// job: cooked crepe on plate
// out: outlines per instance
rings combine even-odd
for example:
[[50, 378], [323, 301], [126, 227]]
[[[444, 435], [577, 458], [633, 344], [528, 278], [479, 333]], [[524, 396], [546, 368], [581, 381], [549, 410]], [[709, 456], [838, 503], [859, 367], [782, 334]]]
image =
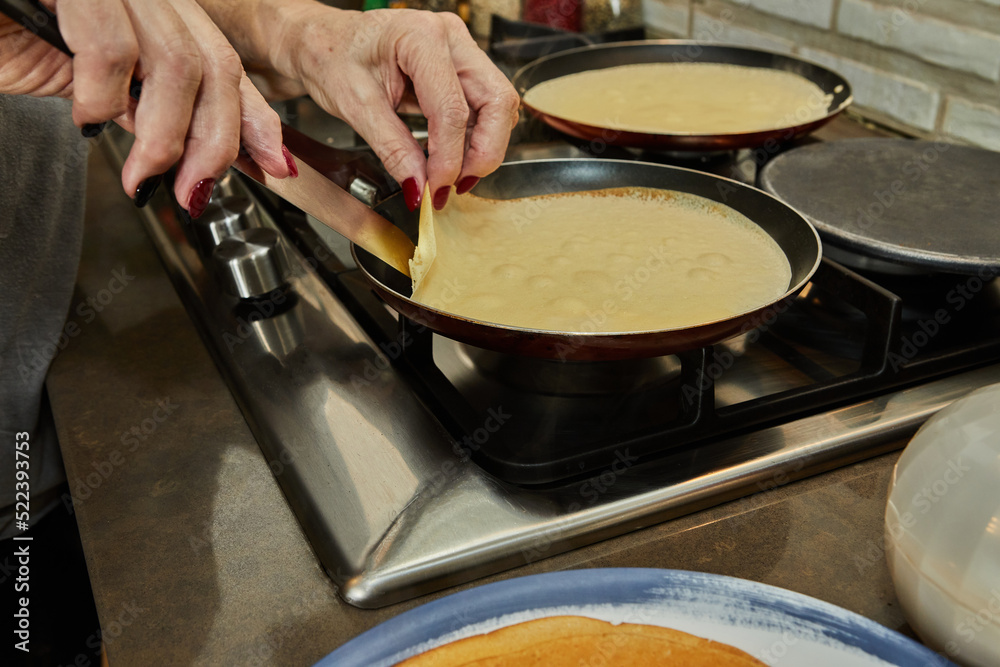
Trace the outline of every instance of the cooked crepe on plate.
[[735, 647], [665, 627], [627, 623], [616, 624], [580, 616], [552, 616], [511, 625], [486, 634], [465, 638], [430, 650], [399, 663], [397, 667], [572, 667], [595, 664], [623, 667], [647, 667], [651, 665], [669, 665], [677, 667], [758, 667], [765, 664]]

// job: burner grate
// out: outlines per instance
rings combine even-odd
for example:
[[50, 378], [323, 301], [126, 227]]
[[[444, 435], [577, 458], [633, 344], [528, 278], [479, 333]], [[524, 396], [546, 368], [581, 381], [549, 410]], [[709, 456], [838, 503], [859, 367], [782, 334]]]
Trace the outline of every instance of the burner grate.
[[[456, 453], [469, 455], [480, 466], [503, 481], [525, 486], [544, 486], [579, 479], [609, 466], [623, 446], [643, 461], [831, 409], [898, 388], [1000, 360], [1000, 287], [995, 280], [967, 286], [968, 276], [938, 276], [931, 282], [897, 284], [892, 277], [876, 276], [877, 282], [825, 258], [813, 279], [786, 310], [763, 313], [758, 328], [733, 341], [679, 355], [661, 363], [675, 369], [671, 377], [641, 386], [620, 386], [604, 395], [590, 390], [553, 391], [551, 386], [567, 379], [550, 377], [536, 389], [475, 367], [460, 346], [396, 315], [376, 296], [362, 276], [330, 253], [315, 265], [323, 279], [453, 437]], [[324, 244], [302, 214], [265, 197], [263, 204], [307, 259]], [[492, 411], [502, 408], [519, 416], [485, 443], [474, 442]], [[491, 363], [523, 367], [528, 360], [500, 356]], [[553, 374], [558, 365], [550, 361], [534, 372]], [[622, 373], [635, 372], [623, 364]]]
[[[829, 260], [824, 260], [809, 286], [787, 309], [763, 314], [758, 328], [729, 344], [722, 344], [675, 355], [679, 372], [652, 387], [593, 396], [580, 391], [552, 395], [553, 377], [536, 390], [502, 381], [465, 361], [456, 344], [389, 312], [360, 275], [350, 272], [337, 275], [338, 293], [353, 311], [365, 314], [358, 319], [383, 350], [398, 350], [393, 361], [452, 434], [459, 450], [498, 478], [520, 485], [548, 485], [582, 477], [610, 466], [624, 446], [638, 459], [645, 460], [796, 417], [807, 416], [891, 389], [1000, 359], [1000, 327], [986, 327], [982, 340], [970, 341], [958, 327], [938, 330], [939, 336], [920, 346], [919, 323], [902, 323], [903, 299], [881, 286]], [[860, 315], [847, 323], [847, 330], [797, 330], [796, 316], [815, 307], [821, 293], [826, 303], [834, 299], [853, 306]], [[794, 380], [793, 386], [771, 392], [743, 385], [760, 369], [762, 356]], [[481, 446], [473, 439], [492, 409], [499, 407], [518, 415], [520, 424], [511, 423]], [[559, 372], [559, 362], [537, 361], [549, 375]], [[532, 361], [510, 356], [493, 364], [523, 365]], [[842, 336], [854, 344], [822, 349]], [[626, 364], [621, 365], [622, 374], [634, 371]]]

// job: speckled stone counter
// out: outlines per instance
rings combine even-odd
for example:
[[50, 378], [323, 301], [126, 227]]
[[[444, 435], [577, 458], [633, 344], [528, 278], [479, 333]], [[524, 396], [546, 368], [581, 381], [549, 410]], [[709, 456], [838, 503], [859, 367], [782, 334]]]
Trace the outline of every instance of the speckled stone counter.
[[[458, 588], [375, 611], [358, 610], [342, 602], [313, 553], [238, 408], [178, 298], [117, 179], [98, 151], [92, 158], [84, 256], [70, 318], [81, 327], [54, 363], [49, 386], [82, 538], [111, 664], [254, 664], [309, 665], [359, 633], [396, 614]], [[896, 603], [881, 547], [882, 517], [894, 454], [889, 454], [561, 555], [544, 559], [469, 585], [540, 572], [585, 567], [655, 567], [688, 569], [747, 578], [810, 595], [859, 613], [889, 627], [908, 631]], [[123, 290], [103, 295], [116, 270], [132, 276]], [[100, 308], [89, 321], [75, 309], [89, 298], [97, 298]]]

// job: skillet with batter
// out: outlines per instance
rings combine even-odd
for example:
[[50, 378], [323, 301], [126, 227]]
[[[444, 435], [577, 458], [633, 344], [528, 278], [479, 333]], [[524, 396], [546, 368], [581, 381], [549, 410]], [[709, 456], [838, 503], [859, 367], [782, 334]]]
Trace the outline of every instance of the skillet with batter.
[[713, 63], [640, 63], [574, 73], [539, 83], [525, 92], [524, 103], [545, 114], [584, 124], [627, 131], [657, 134], [728, 134], [767, 130], [813, 121], [825, 116], [832, 97], [806, 78], [787, 71]]
[[601, 332], [638, 332], [690, 327], [742, 314], [780, 297], [789, 287], [792, 272], [783, 251], [769, 235], [742, 214], [722, 204], [686, 193], [646, 188], [615, 188], [508, 200], [489, 200], [470, 195], [453, 197], [443, 211], [421, 210], [418, 250], [411, 264], [415, 301], [446, 312], [486, 322], [539, 330]]

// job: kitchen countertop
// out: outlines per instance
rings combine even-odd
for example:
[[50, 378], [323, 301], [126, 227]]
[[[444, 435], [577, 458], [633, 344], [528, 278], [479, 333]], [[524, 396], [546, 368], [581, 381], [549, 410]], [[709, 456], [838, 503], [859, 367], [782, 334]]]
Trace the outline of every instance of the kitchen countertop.
[[[253, 664], [308, 665], [377, 623], [446, 593], [514, 576], [583, 567], [651, 567], [684, 569], [742, 577], [814, 596], [910, 634], [896, 602], [882, 550], [883, 511], [895, 453], [891, 453], [514, 569], [473, 583], [378, 610], [359, 610], [343, 602], [311, 549], [241, 413], [183, 307], [117, 178], [100, 151], [93, 151], [90, 168], [84, 253], [69, 319], [80, 327], [52, 366], [48, 386], [110, 664]], [[857, 131], [845, 120], [829, 131], [848, 137]], [[92, 309], [76, 307], [90, 298]]]

